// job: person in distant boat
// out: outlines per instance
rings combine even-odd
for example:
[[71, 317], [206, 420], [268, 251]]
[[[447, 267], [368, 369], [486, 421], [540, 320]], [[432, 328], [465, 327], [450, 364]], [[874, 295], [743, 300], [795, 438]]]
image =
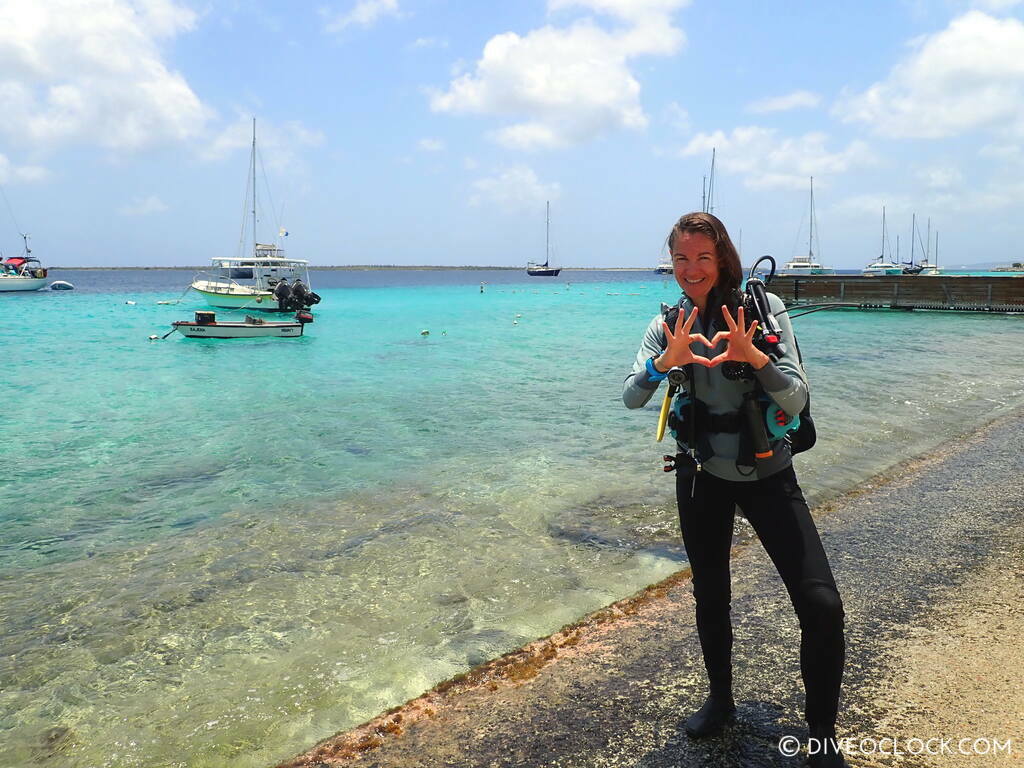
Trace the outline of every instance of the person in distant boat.
[[[744, 418], [743, 404], [756, 394], [765, 407], [775, 405], [789, 420], [801, 413], [808, 399], [808, 387], [788, 316], [776, 313], [787, 346], [775, 362], [753, 344], [754, 323], [747, 324], [739, 290], [742, 279], [741, 261], [722, 221], [709, 213], [684, 214], [672, 228], [668, 240], [675, 278], [684, 293], [676, 307], [663, 309], [649, 324], [629, 375], [624, 381], [623, 402], [629, 409], [645, 406], [672, 368], [686, 375], [673, 411], [679, 453], [676, 458], [676, 495], [682, 535], [692, 574], [697, 629], [709, 682], [709, 695], [702, 707], [685, 721], [685, 730], [692, 739], [715, 735], [733, 718], [730, 556], [736, 507], [748, 519], [780, 574], [798, 616], [801, 630], [800, 665], [806, 693], [805, 716], [809, 726], [808, 765], [818, 768], [841, 768], [847, 765], [834, 739], [845, 653], [843, 604], [827, 557], [794, 472], [789, 442], [783, 437], [772, 443], [770, 457], [754, 459], [751, 436], [764, 420]], [[773, 314], [784, 310], [781, 300], [769, 292], [768, 301]]]
[[285, 310], [288, 308], [288, 304], [291, 294], [291, 289], [288, 284], [286, 278], [282, 278], [278, 283], [274, 290], [273, 294], [278, 301], [278, 306], [279, 310]]

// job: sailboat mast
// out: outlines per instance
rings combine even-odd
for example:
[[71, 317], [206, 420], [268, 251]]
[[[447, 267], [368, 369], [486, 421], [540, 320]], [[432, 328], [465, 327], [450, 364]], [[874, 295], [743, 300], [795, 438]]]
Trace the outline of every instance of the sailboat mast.
[[545, 257], [545, 267], [549, 267], [549, 248], [550, 214], [550, 202], [546, 201], [546, 234]]
[[716, 148], [713, 148], [711, 166], [709, 185], [708, 202], [708, 212], [713, 214], [714, 210], [714, 189], [715, 167], [715, 162]]
[[[882, 241], [881, 246], [880, 261], [884, 262], [884, 257], [886, 241], [886, 216], [885, 207], [883, 204], [882, 229]], [[890, 248], [890, 255], [891, 253], [891, 246]]]
[[257, 223], [256, 182], [256, 121], [254, 116], [252, 123], [252, 143], [251, 156], [253, 200], [253, 207], [252, 211], [253, 223], [253, 255], [255, 258], [257, 241], [256, 228]]
[[926, 249], [925, 260], [928, 261], [930, 256], [931, 250], [931, 243], [930, 220], [930, 216], [927, 221], [927, 242]]
[[810, 177], [810, 216], [809, 233], [808, 256], [808, 261], [813, 261], [813, 244], [815, 217], [813, 191], [813, 177]]
[[916, 231], [916, 212], [912, 216], [912, 227], [911, 244], [912, 242], [911, 259], [910, 264], [913, 265], [914, 261], [914, 254]]

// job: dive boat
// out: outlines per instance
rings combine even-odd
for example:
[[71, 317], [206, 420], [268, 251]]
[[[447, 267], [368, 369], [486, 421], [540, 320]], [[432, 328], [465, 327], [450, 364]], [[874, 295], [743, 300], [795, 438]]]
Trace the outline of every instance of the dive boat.
[[666, 259], [659, 262], [654, 271], [655, 274], [666, 275], [670, 275], [674, 273], [674, 269], [671, 260]]
[[[218, 308], [282, 311], [273, 292], [280, 280], [285, 279], [292, 285], [298, 277], [309, 287], [308, 261], [286, 258], [283, 251], [276, 246], [256, 243], [252, 257], [213, 258], [211, 271], [196, 274], [190, 287], [203, 296], [209, 305]], [[319, 301], [319, 295], [310, 292], [314, 304]]]
[[[306, 260], [287, 258], [284, 251], [276, 244], [259, 243], [256, 238], [257, 216], [256, 191], [256, 127], [254, 118], [250, 163], [253, 205], [252, 210], [253, 249], [252, 256], [214, 257], [211, 271], [196, 273], [189, 288], [203, 296], [210, 307], [267, 311], [293, 311], [319, 303], [320, 297], [312, 291]], [[292, 286], [297, 278], [303, 282], [305, 290], [302, 297], [291, 299], [282, 310], [274, 291], [282, 280]], [[287, 236], [287, 230], [280, 228], [279, 237]]]
[[275, 321], [265, 320], [261, 317], [246, 316], [243, 321], [218, 321], [214, 312], [206, 311], [197, 311], [193, 321], [174, 321], [172, 330], [168, 335], [176, 331], [189, 338], [231, 339], [237, 338], [284, 337], [301, 337], [306, 324], [313, 322], [313, 315], [307, 311], [295, 312], [295, 319], [291, 321]]
[[48, 270], [42, 266], [38, 259], [31, 256], [31, 250], [28, 244], [29, 235], [22, 234], [25, 250], [22, 256], [8, 258], [0, 263], [0, 292], [29, 291], [35, 291], [45, 286], [47, 280]]
[[875, 260], [866, 266], [862, 271], [862, 275], [867, 276], [881, 276], [900, 275], [904, 274], [903, 266], [900, 263], [885, 259], [885, 249], [887, 240], [886, 219], [885, 208], [883, 205], [882, 218], [882, 246], [880, 256]]
[[835, 274], [834, 269], [824, 266], [814, 259], [814, 242], [816, 226], [816, 219], [813, 192], [813, 177], [810, 177], [810, 220], [809, 229], [808, 252], [805, 257], [797, 257], [783, 265], [777, 273], [781, 276], [824, 275]]
[[548, 200], [546, 207], [546, 236], [545, 261], [542, 265], [534, 262], [528, 262], [526, 273], [531, 276], [558, 276], [560, 272], [560, 268], [550, 266], [550, 204]]

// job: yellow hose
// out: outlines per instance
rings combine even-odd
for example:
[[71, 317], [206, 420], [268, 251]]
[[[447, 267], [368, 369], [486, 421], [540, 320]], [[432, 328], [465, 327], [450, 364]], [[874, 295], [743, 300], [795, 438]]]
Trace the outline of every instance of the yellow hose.
[[662, 404], [657, 429], [656, 438], [656, 442], [662, 442], [671, 408], [672, 399], [676, 391], [676, 387], [669, 386]]

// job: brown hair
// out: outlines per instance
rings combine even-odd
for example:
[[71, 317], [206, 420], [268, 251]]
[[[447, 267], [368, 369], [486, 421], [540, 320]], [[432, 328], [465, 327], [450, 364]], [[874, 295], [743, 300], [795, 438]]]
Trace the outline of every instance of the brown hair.
[[685, 232], [698, 233], [709, 237], [715, 244], [719, 270], [718, 280], [709, 299], [709, 307], [726, 304], [734, 314], [739, 304], [739, 289], [743, 279], [742, 267], [739, 255], [729, 236], [724, 224], [714, 215], [704, 212], [693, 212], [683, 215], [674, 225], [667, 238], [667, 244], [671, 255], [675, 238]]

